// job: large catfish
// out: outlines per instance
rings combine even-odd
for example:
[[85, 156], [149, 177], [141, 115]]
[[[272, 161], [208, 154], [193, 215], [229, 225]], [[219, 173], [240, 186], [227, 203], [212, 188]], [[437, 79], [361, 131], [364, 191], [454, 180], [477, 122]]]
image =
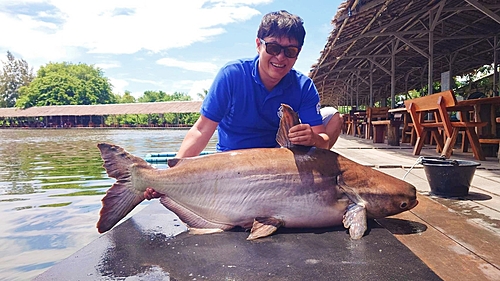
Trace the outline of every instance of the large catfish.
[[294, 146], [287, 140], [288, 129], [299, 122], [297, 114], [287, 105], [283, 105], [280, 128], [276, 137], [282, 148], [262, 148], [238, 150], [182, 159], [171, 159], [168, 169], [156, 169], [142, 159], [127, 153], [122, 147], [104, 143], [98, 144], [107, 174], [117, 180], [102, 199], [102, 207], [97, 227], [100, 233], [106, 232], [122, 219], [137, 205], [145, 199], [150, 188], [161, 195], [160, 200], [164, 206], [175, 213], [188, 227], [191, 233], [211, 233], [230, 229], [236, 226], [251, 229], [248, 241], [270, 235], [281, 226], [292, 228], [309, 228], [345, 225], [353, 239], [361, 239], [367, 228], [367, 218], [381, 218], [410, 210], [418, 204], [415, 187], [404, 181], [352, 161], [332, 151], [313, 147]]

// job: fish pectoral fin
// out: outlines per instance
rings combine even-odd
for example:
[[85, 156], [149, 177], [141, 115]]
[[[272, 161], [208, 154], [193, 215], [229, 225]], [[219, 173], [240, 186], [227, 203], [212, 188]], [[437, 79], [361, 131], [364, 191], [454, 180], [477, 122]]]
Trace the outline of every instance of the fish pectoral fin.
[[190, 227], [189, 229], [189, 233], [192, 234], [197, 235], [210, 234], [223, 232], [225, 230], [218, 228], [194, 228]]
[[343, 224], [345, 228], [349, 228], [349, 233], [352, 239], [360, 239], [364, 234], [367, 229], [367, 224], [366, 209], [364, 205], [360, 204], [352, 204], [348, 206], [348, 207], [343, 219]]
[[250, 235], [248, 236], [247, 240], [255, 240], [255, 239], [268, 236], [275, 232], [278, 228], [284, 224], [281, 220], [271, 217], [268, 217], [264, 218], [255, 218], [251, 231]]

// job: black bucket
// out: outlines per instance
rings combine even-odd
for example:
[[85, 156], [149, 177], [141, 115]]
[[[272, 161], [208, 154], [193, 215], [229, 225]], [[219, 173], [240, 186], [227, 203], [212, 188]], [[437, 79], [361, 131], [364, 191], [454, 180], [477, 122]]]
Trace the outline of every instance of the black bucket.
[[427, 157], [423, 157], [422, 163], [432, 194], [450, 197], [457, 197], [468, 196], [470, 185], [476, 169], [481, 163], [471, 161], [439, 158]]

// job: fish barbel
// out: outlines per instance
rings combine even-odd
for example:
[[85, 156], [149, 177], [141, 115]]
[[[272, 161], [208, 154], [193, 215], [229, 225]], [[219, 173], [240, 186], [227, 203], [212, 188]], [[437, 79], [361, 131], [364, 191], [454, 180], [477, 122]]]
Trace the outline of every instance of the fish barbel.
[[102, 207], [97, 227], [100, 233], [106, 232], [114, 226], [145, 198], [144, 193], [148, 187], [162, 194], [160, 200], [163, 205], [174, 213], [188, 226], [190, 233], [210, 233], [227, 230], [239, 226], [251, 230], [248, 240], [270, 235], [281, 226], [292, 228], [312, 228], [345, 225], [353, 239], [361, 239], [367, 228], [367, 218], [381, 218], [410, 210], [418, 204], [415, 187], [404, 181], [350, 160], [330, 150], [292, 145], [287, 141], [288, 128], [298, 123], [298, 116], [288, 105], [283, 105], [280, 128], [276, 139], [282, 148], [260, 148], [237, 150], [169, 161], [169, 169], [156, 169], [141, 158], [131, 155], [119, 146], [104, 143], [98, 144], [107, 174], [117, 180], [102, 199]]

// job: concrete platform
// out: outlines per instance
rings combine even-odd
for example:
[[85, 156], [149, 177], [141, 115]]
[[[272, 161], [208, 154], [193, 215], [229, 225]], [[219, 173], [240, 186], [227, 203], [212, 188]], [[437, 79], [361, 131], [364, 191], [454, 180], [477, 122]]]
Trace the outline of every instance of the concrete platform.
[[[388, 231], [375, 222], [370, 220], [370, 232], [360, 240], [352, 240], [343, 227], [319, 229], [281, 229], [272, 236], [252, 241], [247, 241], [248, 232], [239, 230], [207, 235], [175, 234], [185, 229], [171, 212], [156, 201], [149, 206], [95, 241], [34, 279], [39, 280], [113, 280], [125, 278], [129, 280], [208, 280], [399, 280], [441, 280], [435, 273]], [[415, 222], [398, 220], [402, 225], [406, 224], [414, 228]]]
[[[451, 158], [474, 161], [481, 163], [475, 172], [470, 189], [469, 195], [464, 197], [446, 198], [430, 195], [430, 188], [422, 165], [413, 166], [419, 157], [412, 155], [412, 147], [406, 143], [398, 147], [385, 144], [375, 144], [370, 140], [350, 136], [342, 135], [334, 147], [335, 151], [359, 163], [370, 166], [398, 178], [403, 178], [414, 185], [418, 191], [419, 206], [409, 211], [386, 219], [376, 220], [390, 231], [440, 277], [445, 280], [500, 280], [500, 221], [500, 163], [496, 157], [487, 157], [485, 161], [478, 161], [474, 159], [472, 153], [462, 153], [459, 149], [455, 149]], [[422, 151], [422, 156], [440, 156], [432, 146], [426, 146]], [[406, 222], [415, 222], [415, 229], [425, 227], [419, 231], [408, 231]]]
[[[245, 240], [248, 234], [242, 230], [202, 236], [184, 233], [185, 228], [175, 215], [156, 202], [152, 204], [100, 238], [39, 276], [34, 280], [256, 280], [500, 280], [500, 189], [500, 165], [497, 158], [487, 158], [476, 171], [469, 195], [461, 198], [442, 198], [429, 194], [430, 189], [422, 167], [418, 165], [412, 168], [418, 157], [412, 155], [412, 148], [407, 145], [392, 147], [385, 144], [374, 144], [369, 140], [342, 135], [333, 150], [362, 164], [367, 165], [399, 178], [403, 178], [417, 187], [420, 204], [412, 210], [392, 217], [370, 222], [370, 232], [360, 240], [351, 240], [343, 227], [323, 229], [281, 229], [272, 236], [250, 242]], [[472, 154], [455, 152], [452, 158], [468, 160], [473, 160]], [[438, 156], [433, 148], [423, 148], [423, 156]]]

